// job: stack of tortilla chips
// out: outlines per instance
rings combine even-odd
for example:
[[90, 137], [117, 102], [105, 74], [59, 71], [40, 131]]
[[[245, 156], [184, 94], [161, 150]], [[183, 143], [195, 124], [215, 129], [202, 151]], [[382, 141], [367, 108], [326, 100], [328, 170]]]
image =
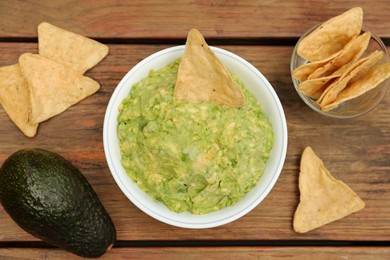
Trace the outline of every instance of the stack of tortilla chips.
[[359, 96], [374, 88], [390, 77], [390, 62], [380, 62], [385, 56], [383, 52], [376, 50], [369, 53], [365, 54], [371, 38], [371, 33], [367, 31], [361, 34], [362, 30], [363, 16], [363, 10], [359, 7], [355, 7], [340, 15], [332, 18], [321, 25], [315, 30], [307, 36], [298, 44], [297, 49], [298, 55], [307, 60], [307, 63], [295, 69], [292, 74], [300, 83], [298, 89], [307, 96], [315, 100], [321, 110], [326, 111], [336, 108], [341, 103]]
[[29, 137], [35, 136], [39, 123], [61, 113], [71, 106], [98, 91], [100, 87], [99, 83], [83, 75], [88, 69], [96, 65], [107, 55], [109, 50], [107, 46], [88, 38], [62, 29], [43, 21], [38, 27], [39, 54], [24, 53], [20, 56], [18, 64], [7, 66], [0, 68], [0, 103], [11, 119], [24, 134]]

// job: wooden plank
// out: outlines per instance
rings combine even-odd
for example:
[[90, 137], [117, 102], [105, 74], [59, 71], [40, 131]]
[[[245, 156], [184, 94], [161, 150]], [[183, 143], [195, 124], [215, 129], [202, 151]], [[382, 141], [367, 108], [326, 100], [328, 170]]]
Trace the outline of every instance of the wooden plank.
[[[320, 259], [388, 259], [390, 252], [390, 247], [189, 247], [185, 248], [179, 247], [146, 247], [118, 248], [113, 248], [99, 259], [195, 259], [204, 259], [207, 255], [207, 259], [309, 259], [313, 258]], [[0, 258], [27, 259], [83, 259], [73, 254], [57, 249], [10, 248], [0, 248]]]
[[[389, 111], [390, 96], [388, 95], [378, 107], [366, 115], [351, 120], [336, 120], [319, 115], [307, 107], [300, 99], [292, 85], [289, 72], [289, 63], [293, 47], [244, 46], [222, 46], [247, 60], [260, 70], [270, 81], [280, 98], [286, 114], [289, 133], [289, 142], [286, 161], [280, 177], [274, 188], [266, 199], [248, 215], [230, 224], [212, 229], [196, 230], [178, 228], [161, 223], [146, 215], [133, 205], [120, 191], [110, 173], [105, 160], [102, 141], [102, 130], [105, 108], [114, 89], [124, 74], [143, 58], [168, 46], [136, 45], [110, 45], [110, 55], [86, 74], [101, 83], [100, 91], [65, 112], [41, 124], [37, 136], [31, 139], [23, 136], [0, 108], [0, 165], [12, 152], [27, 147], [39, 147], [60, 153], [82, 171], [93, 186], [113, 219], [118, 232], [118, 240], [140, 241], [145, 240], [324, 240], [390, 241], [390, 219], [390, 146]], [[366, 203], [365, 209], [344, 219], [303, 235], [296, 234], [292, 229], [292, 218], [299, 199], [299, 192], [297, 186], [300, 156], [304, 147], [311, 145], [335, 177], [345, 181]], [[0, 206], [0, 241], [31, 241], [38, 240], [22, 230], [15, 224], [4, 210]], [[22, 52], [37, 52], [36, 43], [0, 43], [1, 66], [15, 63]]]
[[139, 38], [146, 39], [153, 38], [162, 39], [169, 38], [184, 39], [190, 28], [198, 28], [207, 37], [221, 38], [228, 37], [248, 38], [267, 37], [298, 37], [311, 27], [356, 6], [361, 6], [364, 10], [364, 25], [371, 30], [383, 37], [390, 38], [390, 16], [390, 6], [387, 0], [378, 0], [374, 3], [370, 0], [336, 0], [331, 3], [323, 0], [290, 0], [286, 1], [266, 0], [248, 0], [244, 1], [220, 0], [215, 1], [201, 0], [175, 0], [168, 3], [163, 0], [106, 1], [102, 0], [91, 1], [83, 0], [75, 2], [70, 0], [56, 1], [45, 0], [41, 1], [28, 0], [24, 1], [12, 0], [8, 1], [0, 1], [0, 37], [36, 37], [36, 26], [43, 21], [49, 22], [87, 36], [99, 38]]

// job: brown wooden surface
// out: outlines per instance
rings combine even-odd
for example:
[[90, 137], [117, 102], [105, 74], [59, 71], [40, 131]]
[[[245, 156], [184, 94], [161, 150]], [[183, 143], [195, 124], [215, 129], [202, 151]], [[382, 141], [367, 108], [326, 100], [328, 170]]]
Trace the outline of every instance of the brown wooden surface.
[[[149, 247], [143, 248], [136, 247], [132, 248], [114, 248], [100, 258], [103, 259], [159, 259], [163, 260], [182, 259], [190, 260], [209, 259], [306, 259], [310, 259], [315, 251], [317, 259], [386, 259], [382, 257], [390, 255], [390, 248], [382, 247], [359, 248], [353, 247], [340, 247], [336, 250], [332, 247], [308, 247], [304, 248], [300, 247], [221, 247], [217, 248], [211, 247], [189, 247], [185, 248], [181, 247]], [[6, 258], [10, 257], [20, 259], [83, 259], [56, 249], [24, 249], [22, 250], [13, 248], [3, 249], [0, 248], [0, 258]]]
[[[307, 257], [314, 253], [324, 256], [352, 258], [389, 255], [389, 247], [372, 247], [376, 244], [390, 244], [390, 99], [389, 95], [371, 112], [355, 119], [341, 120], [327, 118], [316, 113], [306, 106], [294, 90], [290, 77], [289, 66], [293, 45], [277, 46], [284, 38], [296, 40], [299, 35], [313, 25], [354, 6], [364, 6], [366, 24], [386, 40], [390, 40], [390, 6], [387, 0], [371, 1], [311, 1], [180, 1], [167, 3], [163, 1], [0, 1], [0, 66], [16, 63], [20, 54], [27, 52], [37, 53], [36, 25], [44, 20], [109, 43], [110, 53], [103, 61], [86, 74], [102, 84], [99, 92], [59, 115], [41, 124], [36, 137], [26, 138], [10, 120], [4, 111], [0, 108], [0, 165], [13, 152], [26, 147], [39, 147], [60, 153], [82, 171], [98, 194], [117, 227], [118, 240], [125, 243], [106, 255], [115, 257], [126, 256], [142, 257], [142, 252], [150, 252], [150, 257], [165, 258], [175, 255], [195, 258], [217, 252], [220, 256], [257, 257], [259, 253], [270, 258], [282, 258], [292, 256]], [[270, 82], [281, 100], [287, 119], [289, 140], [286, 161], [279, 179], [271, 192], [263, 202], [251, 212], [235, 222], [214, 229], [194, 230], [173, 227], [157, 221], [140, 211], [120, 191], [110, 173], [105, 160], [102, 139], [103, 120], [106, 106], [113, 91], [121, 79], [134, 65], [147, 56], [164, 48], [183, 43], [187, 32], [190, 27], [196, 27], [215, 40], [215, 45], [236, 53], [257, 67]], [[292, 220], [299, 196], [298, 186], [299, 162], [303, 149], [310, 144], [334, 176], [344, 181], [366, 202], [366, 208], [346, 218], [303, 235], [295, 233], [292, 229]], [[19, 228], [0, 205], [0, 257], [68, 258], [70, 254], [51, 248], [32, 248], [41, 245], [38, 240]], [[143, 241], [157, 243], [162, 240], [171, 243], [184, 241], [189, 245], [204, 241], [221, 245], [227, 240], [231, 246], [236, 241], [256, 244], [271, 241], [284, 241], [280, 244], [295, 245], [300, 243], [305, 246], [241, 247], [202, 247], [190, 249], [185, 247], [141, 248], [125, 246]], [[310, 241], [320, 245], [329, 241], [346, 241], [367, 247], [306, 247]], [[235, 43], [236, 38], [249, 39], [254, 45]], [[133, 43], [128, 39], [150, 39], [142, 44]]]
[[88, 0], [66, 0], [56, 1], [46, 0], [40, 1], [28, 0], [22, 1], [13, 0], [9, 1], [0, 1], [0, 37], [36, 37], [36, 26], [43, 21], [51, 22], [87, 36], [103, 38], [183, 38], [192, 27], [198, 28], [207, 37], [238, 37], [242, 38], [251, 37], [298, 37], [306, 30], [325, 19], [341, 13], [350, 8], [357, 6], [364, 8], [364, 25], [383, 37], [390, 37], [390, 5], [388, 0], [335, 0], [330, 2], [322, 0], [242, 0], [175, 0], [167, 2], [166, 0], [128, 0], [124, 1]]

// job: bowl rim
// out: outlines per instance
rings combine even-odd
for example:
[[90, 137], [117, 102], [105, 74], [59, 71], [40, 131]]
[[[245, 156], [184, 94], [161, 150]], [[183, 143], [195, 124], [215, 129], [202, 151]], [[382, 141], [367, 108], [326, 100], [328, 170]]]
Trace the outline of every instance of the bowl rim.
[[[318, 23], [303, 33], [298, 40], [295, 45], [291, 56], [290, 63], [290, 74], [293, 84], [294, 88], [300, 97], [306, 105], [316, 112], [327, 117], [338, 119], [348, 119], [357, 117], [368, 113], [378, 106], [379, 104], [384, 98], [389, 90], [390, 86], [390, 79], [384, 80], [386, 81], [380, 84], [386, 84], [385, 89], [380, 97], [368, 108], [355, 114], [347, 115], [339, 115], [330, 111], [324, 111], [320, 109], [309, 101], [311, 98], [306, 96], [298, 90], [299, 80], [295, 79], [293, 75], [293, 70], [298, 67], [294, 67], [297, 62], [298, 58], [304, 59], [297, 54], [297, 48], [300, 42], [307, 36], [317, 28], [324, 23]], [[377, 34], [363, 26], [361, 32], [370, 31], [371, 35], [370, 42], [373, 38], [378, 44], [384, 53], [384, 56], [380, 62], [385, 62], [390, 60], [386, 46], [379, 36]]]
[[[236, 212], [230, 209], [230, 211], [225, 208], [218, 211], [200, 215], [195, 215], [187, 212], [181, 213], [171, 212], [175, 217], [168, 217], [152, 210], [142, 203], [139, 198], [135, 197], [128, 189], [122, 178], [124, 169], [119, 160], [120, 166], [113, 156], [113, 151], [118, 150], [119, 144], [115, 149], [112, 138], [118, 138], [108, 135], [116, 133], [118, 109], [116, 105], [121, 103], [123, 98], [118, 102], [119, 92], [127, 90], [127, 94], [130, 92], [132, 85], [127, 85], [129, 79], [146, 66], [149, 62], [154, 61], [166, 55], [178, 55], [184, 53], [185, 45], [179, 46], [169, 47], [154, 53], [145, 58], [133, 67], [122, 79], [116, 87], [110, 98], [109, 102], [106, 109], [103, 126], [103, 143], [106, 160], [110, 171], [116, 183], [127, 198], [138, 208], [148, 215], [164, 223], [179, 227], [196, 229], [217, 227], [231, 222], [238, 219], [249, 212], [259, 204], [269, 193], [275, 184], [280, 175], [286, 158], [288, 138], [286, 120], [283, 108], [279, 99], [273, 88], [266, 78], [255, 67], [245, 60], [237, 55], [221, 48], [210, 46], [212, 50], [219, 58], [223, 57], [233, 60], [243, 66], [255, 77], [262, 82], [262, 86], [269, 96], [273, 98], [272, 103], [277, 110], [278, 119], [280, 122], [279, 134], [281, 138], [279, 146], [275, 149], [276, 141], [271, 151], [276, 150], [278, 157], [278, 162], [274, 163], [272, 176], [259, 196], [258, 196], [247, 205]], [[228, 213], [233, 212], [235, 213], [227, 216], [219, 217], [217, 213], [223, 211]], [[192, 220], [200, 218], [196, 222], [180, 221], [183, 219], [188, 219]], [[131, 178], [126, 175], [127, 179], [134, 183]], [[207, 216], [211, 217], [212, 221], [207, 221]], [[118, 171], [118, 167], [122, 168], [120, 174]], [[116, 122], [114, 129], [113, 120]], [[273, 126], [275, 137], [275, 126]], [[256, 186], [251, 192], [255, 191]], [[268, 118], [270, 116], [265, 112]], [[151, 69], [150, 67], [147, 72]]]

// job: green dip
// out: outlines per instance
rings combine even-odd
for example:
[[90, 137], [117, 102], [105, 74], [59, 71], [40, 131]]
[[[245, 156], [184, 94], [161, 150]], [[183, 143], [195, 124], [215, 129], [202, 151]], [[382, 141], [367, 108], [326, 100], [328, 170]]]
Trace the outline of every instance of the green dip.
[[156, 200], [163, 202], [171, 211], [180, 212], [188, 211], [195, 214], [202, 214], [218, 210], [224, 207], [233, 205], [238, 201], [257, 184], [262, 174], [274, 142], [274, 137], [272, 127], [258, 102], [236, 77], [235, 78], [242, 88], [245, 98], [245, 104], [242, 108], [224, 106], [209, 102], [197, 104], [186, 101], [179, 101], [174, 98], [174, 88], [180, 59], [157, 71], [150, 71], [149, 76], [133, 86], [130, 93], [123, 101], [119, 107], [118, 126], [118, 133], [122, 158], [122, 164], [128, 174], [140, 188]]

